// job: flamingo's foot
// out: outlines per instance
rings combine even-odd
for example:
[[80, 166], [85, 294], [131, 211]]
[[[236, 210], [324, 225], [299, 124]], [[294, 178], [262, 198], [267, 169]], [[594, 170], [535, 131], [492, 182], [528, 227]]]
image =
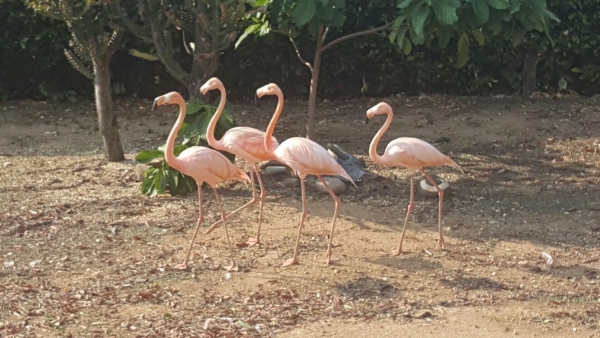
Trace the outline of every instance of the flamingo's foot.
[[403, 254], [402, 248], [401, 247], [396, 250], [392, 251], [391, 256], [397, 256]]
[[296, 264], [298, 264], [298, 260], [294, 255], [294, 257], [285, 261], [282, 266], [285, 267], [290, 266]]
[[260, 235], [258, 235], [255, 237], [249, 238], [246, 243], [248, 244], [248, 246], [258, 245], [261, 244], [260, 239]]
[[438, 243], [436, 247], [436, 249], [443, 250], [445, 249], [444, 242], [444, 241], [443, 237], [440, 237], [438, 241]]
[[176, 270], [183, 270], [181, 271], [189, 270], [189, 265], [188, 267], [187, 262], [185, 262], [185, 263], [171, 267], [171, 269]]
[[232, 260], [232, 264], [225, 266], [222, 267], [227, 271], [238, 271], [239, 269], [237, 264], [233, 261]]
[[323, 260], [327, 266], [330, 264], [330, 263], [332, 252], [331, 250], [328, 250]]
[[205, 232], [205, 234], [209, 234], [222, 224], [222, 221], [219, 221], [215, 223], [208, 228]]

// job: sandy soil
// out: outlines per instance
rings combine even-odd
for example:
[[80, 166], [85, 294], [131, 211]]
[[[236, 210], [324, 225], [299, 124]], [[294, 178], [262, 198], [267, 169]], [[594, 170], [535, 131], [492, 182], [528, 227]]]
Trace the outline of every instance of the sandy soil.
[[[227, 276], [221, 267], [228, 259], [224, 228], [199, 237], [194, 247], [190, 272], [172, 271], [169, 267], [182, 262], [197, 219], [197, 196], [148, 198], [140, 194], [133, 158], [138, 151], [163, 145], [177, 114], [174, 108], [164, 107], [151, 114], [149, 101], [131, 100], [117, 102], [122, 137], [128, 160], [121, 163], [105, 162], [92, 104], [58, 105], [30, 102], [0, 103], [0, 337], [221, 337], [246, 336], [299, 337], [481, 336], [592, 337], [597, 332], [600, 306], [600, 100], [573, 97], [523, 99], [522, 98], [387, 97], [396, 110], [395, 120], [383, 143], [404, 135], [426, 139], [465, 168], [464, 176], [451, 168], [430, 168], [430, 172], [449, 180], [452, 191], [444, 201], [445, 251], [434, 250], [437, 240], [437, 199], [417, 197], [402, 256], [392, 257], [388, 254], [397, 246], [409, 196], [407, 171], [374, 165], [367, 156], [368, 143], [384, 120], [375, 119], [365, 127], [364, 114], [378, 99], [320, 103], [317, 126], [319, 143], [333, 142], [364, 159], [373, 175], [339, 197], [343, 203], [334, 238], [333, 262], [328, 268], [322, 263], [333, 206], [330, 197], [308, 187], [309, 215], [302, 233], [300, 265], [282, 269], [281, 262], [291, 257], [300, 207], [300, 188], [282, 186], [283, 176], [265, 176], [267, 199], [262, 246], [256, 248], [241, 245], [255, 230], [258, 208], [250, 208], [229, 220], [240, 270]], [[288, 102], [275, 136], [280, 140], [303, 134], [305, 105], [301, 102]], [[239, 124], [265, 129], [275, 101], [265, 99], [260, 105], [238, 104], [234, 116]], [[220, 188], [226, 210], [233, 210], [251, 198], [249, 185], [228, 182]], [[212, 193], [204, 193], [205, 228], [220, 217]], [[540, 253], [552, 254], [554, 263], [548, 266]]]

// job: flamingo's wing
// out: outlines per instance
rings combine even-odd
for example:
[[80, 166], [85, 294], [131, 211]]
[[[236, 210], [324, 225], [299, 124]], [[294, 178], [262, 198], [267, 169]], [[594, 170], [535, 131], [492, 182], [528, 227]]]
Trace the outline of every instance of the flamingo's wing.
[[385, 151], [385, 156], [387, 156], [390, 165], [401, 166], [416, 170], [424, 167], [441, 165], [445, 163], [447, 157], [430, 144], [419, 139], [413, 138], [398, 138], [389, 143]]
[[[231, 153], [253, 162], [258, 162], [271, 159], [271, 156], [267, 152], [264, 146], [265, 133], [254, 128], [242, 127], [231, 128], [223, 137], [222, 140], [223, 145], [226, 147], [227, 151]], [[277, 147], [278, 143], [276, 139], [272, 137], [275, 147]]]
[[177, 157], [181, 161], [178, 170], [187, 175], [192, 177], [198, 181], [204, 181], [213, 186], [224, 180], [249, 180], [248, 176], [238, 167], [230, 162], [229, 159], [219, 152], [205, 147], [194, 146], [186, 149]]
[[346, 178], [354, 183], [348, 174], [323, 147], [311, 140], [303, 138], [290, 138], [282, 143], [275, 151], [276, 157], [296, 171], [301, 173], [319, 175], [338, 175]]

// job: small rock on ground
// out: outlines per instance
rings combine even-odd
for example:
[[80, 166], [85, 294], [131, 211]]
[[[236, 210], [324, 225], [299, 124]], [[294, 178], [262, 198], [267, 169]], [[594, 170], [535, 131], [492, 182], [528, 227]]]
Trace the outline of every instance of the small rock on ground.
[[298, 185], [299, 183], [299, 179], [295, 177], [286, 177], [282, 182], [283, 185], [287, 187], [294, 187]]
[[[337, 195], [344, 193], [346, 190], [346, 184], [339, 179], [334, 177], [323, 177], [323, 179], [332, 191]], [[315, 186], [318, 191], [325, 193], [329, 193], [326, 188], [320, 180], [319, 180], [315, 182]]]

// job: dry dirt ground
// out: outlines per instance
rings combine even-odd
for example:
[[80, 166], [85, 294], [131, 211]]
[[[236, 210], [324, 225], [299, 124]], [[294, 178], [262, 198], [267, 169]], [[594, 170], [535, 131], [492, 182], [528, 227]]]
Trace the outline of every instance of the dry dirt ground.
[[[365, 127], [364, 114], [378, 99], [320, 103], [317, 123], [319, 143], [334, 142], [365, 160], [373, 176], [341, 196], [343, 203], [334, 238], [333, 262], [329, 268], [322, 263], [333, 206], [330, 197], [308, 187], [308, 218], [302, 233], [300, 264], [282, 269], [281, 262], [291, 257], [300, 206], [300, 187], [284, 187], [281, 176], [265, 176], [267, 200], [261, 247], [235, 246], [240, 271], [227, 276], [221, 267], [228, 259], [224, 228], [199, 237], [194, 247], [190, 272], [174, 271], [168, 268], [182, 262], [197, 219], [197, 196], [148, 198], [140, 194], [133, 159], [138, 151], [162, 145], [176, 117], [176, 108], [164, 106], [151, 114], [149, 100], [127, 100], [116, 102], [127, 161], [113, 164], [104, 160], [92, 105], [61, 105], [27, 102], [0, 103], [0, 337], [222, 337], [245, 336], [299, 337], [429, 337], [503, 337], [507, 336], [566, 337], [597, 337], [600, 306], [600, 100], [573, 97], [553, 98], [460, 98], [427, 96], [387, 98], [396, 110], [395, 120], [383, 143], [400, 136], [415, 136], [431, 142], [465, 168], [464, 176], [451, 168], [433, 168], [429, 171], [447, 179], [452, 185], [444, 204], [446, 251], [435, 250], [437, 235], [437, 200], [416, 195], [416, 206], [406, 235], [405, 254], [394, 258], [388, 254], [397, 246], [410, 192], [406, 171], [375, 166], [367, 157], [368, 143], [384, 120], [380, 116]], [[304, 102], [288, 102], [275, 136], [280, 140], [303, 134]], [[264, 99], [259, 106], [238, 104], [234, 114], [239, 124], [265, 128], [275, 103]], [[254, 233], [258, 208], [251, 208], [230, 219], [230, 231], [236, 243], [242, 243]], [[232, 183], [220, 187], [226, 210], [232, 210], [251, 198], [248, 184]], [[213, 194], [207, 190], [205, 197], [206, 227], [219, 218]], [[541, 252], [551, 254], [554, 264], [548, 265]]]

